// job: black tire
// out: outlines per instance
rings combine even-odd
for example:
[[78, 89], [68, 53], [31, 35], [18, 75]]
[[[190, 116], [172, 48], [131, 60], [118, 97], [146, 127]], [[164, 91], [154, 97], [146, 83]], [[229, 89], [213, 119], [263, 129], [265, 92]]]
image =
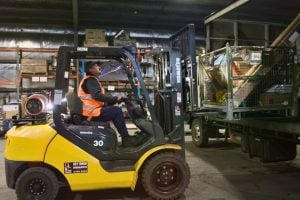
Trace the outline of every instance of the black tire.
[[177, 153], [169, 152], [165, 152], [156, 155], [146, 162], [143, 168], [141, 176], [141, 181], [144, 189], [148, 195], [154, 199], [166, 200], [170, 200], [178, 198], [185, 190], [189, 184], [190, 178], [190, 171], [188, 166], [184, 159]]
[[16, 182], [16, 191], [17, 199], [20, 200], [54, 200], [56, 197], [58, 193], [59, 189], [59, 185], [58, 180], [54, 173], [50, 170], [46, 168], [38, 167], [34, 167], [26, 170], [19, 176]]
[[208, 126], [203, 125], [202, 120], [199, 118], [197, 118], [192, 121], [192, 126], [191, 130], [192, 136], [192, 140], [195, 145], [199, 147], [206, 147], [208, 145], [209, 137], [209, 130]]

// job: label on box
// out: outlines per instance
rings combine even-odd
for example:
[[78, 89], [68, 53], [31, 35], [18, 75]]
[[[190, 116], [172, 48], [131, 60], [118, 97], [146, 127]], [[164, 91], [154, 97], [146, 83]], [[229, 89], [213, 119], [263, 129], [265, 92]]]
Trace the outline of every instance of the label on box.
[[261, 53], [259, 52], [252, 52], [251, 55], [251, 61], [260, 61], [261, 59]]
[[107, 91], [115, 91], [115, 86], [111, 85], [109, 85], [107, 89], [109, 90]]
[[37, 77], [33, 76], [32, 78], [32, 82], [39, 82], [39, 77]]
[[40, 82], [47, 82], [47, 77], [40, 77]]

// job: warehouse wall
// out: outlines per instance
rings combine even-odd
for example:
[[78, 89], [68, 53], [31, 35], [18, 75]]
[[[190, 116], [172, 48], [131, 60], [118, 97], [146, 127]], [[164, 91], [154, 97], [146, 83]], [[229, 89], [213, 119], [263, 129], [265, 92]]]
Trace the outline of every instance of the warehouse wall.
[[[74, 39], [73, 31], [65, 29], [46, 29], [31, 27], [0, 27], [0, 47], [41, 48], [57, 48], [64, 45], [74, 45], [73, 41]], [[128, 30], [130, 33], [130, 37], [135, 39], [137, 42], [137, 47], [141, 48], [154, 47], [163, 47], [169, 44], [168, 38], [173, 34], [170, 32], [163, 31], [135, 30]], [[8, 81], [12, 82], [16, 79], [17, 63], [18, 52], [0, 52], [0, 81]], [[11, 91], [16, 90], [16, 86], [10, 85], [0, 85], [0, 105], [6, 102], [2, 99], [10, 99], [13, 103], [17, 100], [15, 92]], [[53, 53], [25, 52], [22, 53], [22, 58], [50, 59]], [[111, 30], [106, 30], [106, 38], [112, 46], [113, 37], [118, 31]], [[23, 84], [27, 89], [31, 87], [41, 86], [41, 83], [32, 84], [29, 79], [24, 79]], [[79, 45], [81, 46], [85, 38], [85, 33], [83, 29], [78, 34]], [[53, 85], [53, 79], [46, 82], [44, 86]]]

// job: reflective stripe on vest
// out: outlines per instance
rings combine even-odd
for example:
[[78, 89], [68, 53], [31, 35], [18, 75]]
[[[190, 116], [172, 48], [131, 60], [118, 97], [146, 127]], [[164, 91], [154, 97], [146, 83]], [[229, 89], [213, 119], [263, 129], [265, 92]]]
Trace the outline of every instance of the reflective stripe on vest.
[[89, 121], [92, 117], [100, 116], [101, 112], [101, 108], [104, 106], [104, 102], [98, 101], [93, 99], [91, 95], [87, 93], [83, 90], [82, 85], [86, 79], [91, 77], [95, 79], [96, 79], [99, 84], [100, 89], [102, 94], [105, 94], [105, 90], [104, 88], [96, 77], [92, 76], [86, 76], [80, 83], [78, 91], [78, 96], [81, 100], [83, 102], [82, 109], [82, 115], [88, 117]]

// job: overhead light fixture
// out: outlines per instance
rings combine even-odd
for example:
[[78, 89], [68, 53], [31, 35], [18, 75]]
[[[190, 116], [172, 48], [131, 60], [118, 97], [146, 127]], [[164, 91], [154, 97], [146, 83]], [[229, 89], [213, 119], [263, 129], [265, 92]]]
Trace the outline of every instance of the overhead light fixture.
[[217, 12], [210, 15], [204, 22], [204, 24], [206, 24], [218, 18], [223, 15], [240, 6], [244, 4], [250, 0], [238, 0], [236, 1], [223, 9]]

